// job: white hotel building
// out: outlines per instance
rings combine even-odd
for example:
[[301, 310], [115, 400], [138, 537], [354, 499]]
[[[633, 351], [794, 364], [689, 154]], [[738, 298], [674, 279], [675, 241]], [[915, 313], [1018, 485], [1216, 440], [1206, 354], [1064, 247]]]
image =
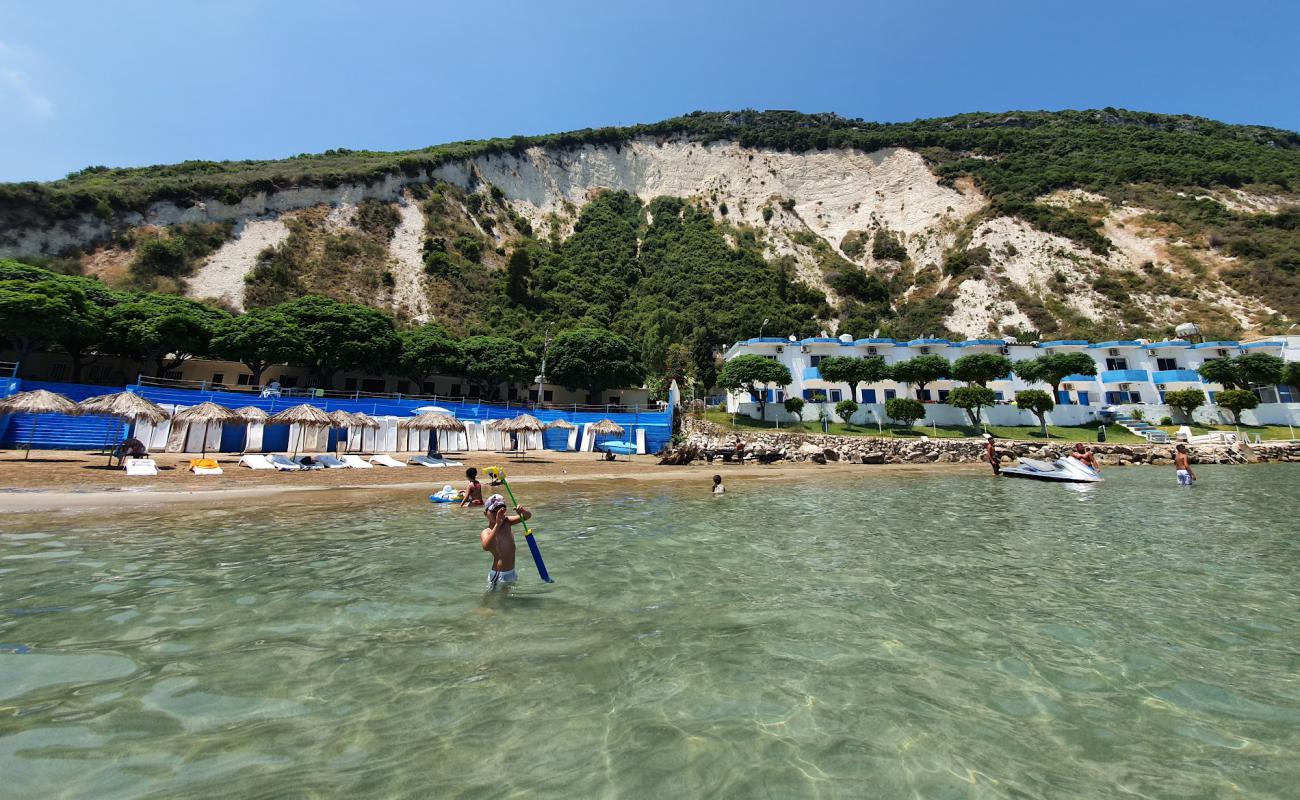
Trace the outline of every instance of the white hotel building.
[[[938, 355], [952, 362], [971, 353], [1001, 353], [1013, 361], [1028, 360], [1050, 353], [1083, 352], [1095, 360], [1096, 376], [1075, 375], [1064, 378], [1049, 420], [1056, 425], [1075, 425], [1097, 420], [1103, 411], [1124, 414], [1140, 407], [1148, 421], [1172, 414], [1162, 403], [1165, 391], [1189, 388], [1203, 388], [1211, 402], [1196, 411], [1196, 419], [1222, 424], [1231, 418], [1211, 403], [1220, 386], [1204, 382], [1196, 369], [1206, 361], [1256, 352], [1270, 353], [1290, 361], [1300, 361], [1300, 336], [1277, 337], [1251, 342], [1220, 341], [1205, 342], [1124, 340], [1093, 343], [1081, 340], [1059, 340], [1031, 344], [1009, 343], [997, 338], [954, 341], [943, 339], [896, 340], [883, 338], [854, 339], [844, 336], [802, 339], [756, 338], [734, 344], [724, 354], [725, 359], [752, 353], [777, 360], [791, 370], [792, 384], [767, 388], [765, 416], [768, 420], [794, 421], [781, 404], [788, 397], [800, 397], [807, 401], [802, 417], [815, 421], [823, 407], [835, 419], [833, 404], [850, 396], [849, 385], [824, 381], [818, 368], [821, 360], [830, 356], [881, 357], [889, 365], [921, 355]], [[1256, 410], [1242, 412], [1246, 424], [1300, 424], [1300, 405], [1290, 386], [1257, 388], [1262, 403]], [[1044, 384], [1031, 385], [1012, 375], [989, 384], [1000, 402], [983, 413], [990, 425], [1037, 425], [1033, 415], [1014, 406], [1015, 392], [1028, 388], [1051, 389]], [[895, 396], [914, 396], [904, 384], [889, 381], [858, 387], [860, 408], [852, 421], [869, 424], [888, 421], [884, 416], [884, 401]], [[950, 390], [964, 384], [947, 379], [929, 383], [916, 398], [928, 404], [926, 422], [941, 425], [968, 424], [964, 411], [944, 404]], [[728, 411], [757, 417], [757, 399], [742, 393], [730, 393], [725, 400]]]

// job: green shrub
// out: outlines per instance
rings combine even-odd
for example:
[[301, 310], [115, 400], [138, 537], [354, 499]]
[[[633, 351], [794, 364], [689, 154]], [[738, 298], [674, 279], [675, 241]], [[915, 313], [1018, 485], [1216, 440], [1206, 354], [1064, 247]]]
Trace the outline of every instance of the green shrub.
[[[903, 261], [907, 259], [909, 254], [899, 235], [881, 227], [876, 232], [873, 240], [872, 255], [877, 260], [892, 260]], [[987, 249], [984, 256], [987, 258]]]
[[783, 404], [786, 411], [792, 415], [800, 417], [803, 409], [805, 405], [805, 401], [801, 398], [797, 397], [789, 397], [784, 400]]
[[851, 417], [859, 410], [859, 404], [851, 399], [845, 399], [836, 403], [835, 407], [835, 411], [842, 421], [846, 423], [850, 423]]
[[1165, 416], [1161, 417], [1159, 425], [1163, 426], [1172, 426], [1174, 423], [1172, 416]]
[[924, 404], [920, 401], [912, 398], [894, 397], [886, 400], [885, 407], [886, 416], [895, 421], [904, 424], [910, 429], [916, 421], [924, 419], [926, 411]]
[[483, 253], [483, 246], [482, 242], [469, 236], [460, 236], [455, 239], [453, 245], [457, 252], [467, 260], [476, 263], [481, 261]]

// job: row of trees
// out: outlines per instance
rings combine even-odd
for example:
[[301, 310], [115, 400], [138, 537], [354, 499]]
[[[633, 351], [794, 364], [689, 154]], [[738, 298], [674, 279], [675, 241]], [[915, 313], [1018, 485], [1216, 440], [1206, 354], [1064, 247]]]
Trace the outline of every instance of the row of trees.
[[[144, 361], [158, 376], [178, 368], [191, 357], [206, 356], [244, 363], [257, 385], [269, 366], [284, 363], [308, 367], [319, 386], [330, 387], [340, 371], [361, 370], [371, 374], [394, 372], [419, 381], [435, 374], [464, 376], [488, 397], [496, 396], [501, 384], [532, 382], [541, 358], [510, 337], [486, 335], [457, 338], [436, 323], [401, 330], [391, 315], [366, 306], [310, 296], [236, 315], [204, 304], [172, 295], [112, 291], [93, 279], [57, 274], [14, 262], [0, 262], [0, 335], [22, 360], [38, 350], [60, 350], [70, 357], [72, 380], [80, 380], [83, 368], [107, 354]], [[573, 389], [585, 389], [597, 395], [610, 388], [640, 384], [644, 376], [638, 351], [626, 338], [603, 329], [578, 328], [560, 333], [550, 346], [548, 380]]]

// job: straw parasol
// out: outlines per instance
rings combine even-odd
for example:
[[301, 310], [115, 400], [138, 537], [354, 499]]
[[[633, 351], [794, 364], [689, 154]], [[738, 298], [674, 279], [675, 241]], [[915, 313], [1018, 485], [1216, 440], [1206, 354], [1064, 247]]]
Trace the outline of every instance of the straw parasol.
[[[76, 404], [63, 395], [43, 390], [35, 390], [15, 394], [0, 401], [0, 416], [11, 414], [57, 414], [74, 415], [78, 413]], [[32, 430], [27, 445], [24, 460], [29, 459], [31, 447], [36, 435], [39, 418], [33, 420]]]
[[[367, 429], [379, 429], [381, 426], [377, 420], [364, 413], [358, 412], [348, 414], [351, 420], [351, 425], [348, 427], [355, 427]], [[357, 451], [360, 452], [364, 445], [364, 435], [358, 437], [358, 446]], [[347, 449], [351, 449], [351, 441]]]
[[551, 422], [546, 425], [547, 429], [576, 430], [578, 426], [562, 417]]
[[545, 431], [545, 425], [532, 415], [522, 414], [513, 418], [496, 422], [493, 426], [494, 430], [501, 433], [521, 433], [526, 434], [518, 439], [520, 446], [518, 450], [522, 453], [526, 453], [527, 433]]
[[[438, 411], [427, 411], [416, 416], [399, 421], [399, 427], [403, 427], [409, 430], [426, 430], [432, 432], [430, 447], [430, 453], [437, 451], [437, 435], [443, 431], [449, 431], [466, 433], [466, 425], [450, 414]], [[466, 438], [466, 446], [468, 449], [468, 442]]]
[[189, 407], [177, 412], [173, 418], [173, 423], [182, 422], [188, 424], [203, 423], [204, 431], [201, 448], [201, 454], [206, 457], [206, 441], [210, 425], [215, 422], [223, 424], [242, 420], [235, 412], [228, 408], [209, 401], [206, 401], [197, 405]]
[[303, 439], [303, 431], [308, 427], [328, 427], [332, 425], [331, 417], [316, 406], [304, 403], [287, 409], [276, 414], [269, 419], [269, 424], [295, 424], [299, 426], [299, 433], [298, 442], [292, 454], [296, 455]]
[[594, 435], [623, 435], [626, 429], [609, 419], [603, 419], [588, 426], [588, 431]]
[[[345, 430], [355, 426], [356, 422], [355, 415], [342, 410], [336, 410], [328, 413], [331, 427], [337, 429]], [[336, 454], [338, 451], [338, 439], [336, 436], [334, 450]]]
[[[77, 406], [79, 414], [112, 416], [129, 423], [135, 423], [141, 419], [156, 425], [168, 419], [169, 415], [162, 407], [139, 395], [128, 391], [90, 397], [78, 403]], [[112, 452], [108, 456], [108, 465], [112, 463]]]
[[248, 431], [247, 426], [257, 423], [265, 423], [269, 417], [268, 413], [259, 407], [249, 405], [235, 409], [234, 412], [246, 426], [244, 439], [244, 443], [241, 453], [247, 452], [248, 444]]

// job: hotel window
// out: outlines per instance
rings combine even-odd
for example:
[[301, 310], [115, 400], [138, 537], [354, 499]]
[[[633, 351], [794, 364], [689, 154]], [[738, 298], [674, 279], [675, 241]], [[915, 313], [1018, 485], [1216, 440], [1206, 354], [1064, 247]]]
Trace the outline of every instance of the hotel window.
[[543, 390], [543, 402], [553, 402], [553, 390]]
[[537, 402], [538, 398], [538, 391], [535, 389], [530, 389], [528, 393], [528, 398], [529, 402]]
[[1107, 371], [1124, 370], [1128, 369], [1127, 359], [1122, 357], [1114, 357], [1112, 358], [1107, 358], [1105, 362]]
[[468, 387], [467, 397], [476, 399], [479, 398], [481, 394], [481, 387], [477, 385], [473, 385]]
[[449, 392], [451, 397], [461, 397], [461, 388], [460, 384], [454, 383], [451, 384]]
[[50, 379], [53, 381], [59, 381], [63, 380], [67, 366], [65, 363], [56, 363], [50, 366]]
[[830, 389], [830, 402], [839, 403], [842, 399], [842, 394], [841, 390], [835, 389]]
[[[163, 378], [169, 380], [176, 380], [178, 381], [182, 379], [182, 373], [179, 371], [169, 371], [164, 373]], [[106, 373], [107, 369], [105, 368], [101, 368], [100, 376]]]
[[386, 391], [386, 379], [362, 379], [361, 384], [361, 390], [365, 392], [376, 393], [382, 393]]
[[406, 394], [410, 393], [410, 382], [407, 380], [400, 380], [396, 382], [395, 390], [397, 393]]
[[355, 391], [357, 388], [358, 382], [356, 378], [345, 378], [344, 387], [344, 391]]
[[897, 396], [896, 390], [892, 389], [884, 389], [884, 396], [886, 400], [893, 399]]
[[809, 355], [809, 365], [814, 368], [818, 367], [820, 363], [824, 356], [818, 355]]
[[1160, 371], [1170, 371], [1179, 369], [1178, 363], [1176, 358], [1157, 358], [1157, 369]]
[[253, 384], [253, 375], [250, 373], [242, 373], [237, 376], [237, 386], [248, 386]]
[[433, 381], [426, 381], [421, 384], [421, 390], [423, 394], [430, 395], [436, 395], [436, 383]]
[[217, 372], [212, 374], [211, 383], [217, 385], [224, 384], [225, 380], [225, 376], [224, 373]]
[[922, 389], [917, 392], [917, 398], [923, 402], [929, 402], [931, 399], [931, 394], [930, 390], [926, 389]]
[[938, 392], [938, 402], [942, 403], [946, 401], [949, 394], [949, 390], [940, 389]]
[[293, 388], [298, 387], [299, 377], [295, 375], [282, 375], [279, 379], [282, 388]]

